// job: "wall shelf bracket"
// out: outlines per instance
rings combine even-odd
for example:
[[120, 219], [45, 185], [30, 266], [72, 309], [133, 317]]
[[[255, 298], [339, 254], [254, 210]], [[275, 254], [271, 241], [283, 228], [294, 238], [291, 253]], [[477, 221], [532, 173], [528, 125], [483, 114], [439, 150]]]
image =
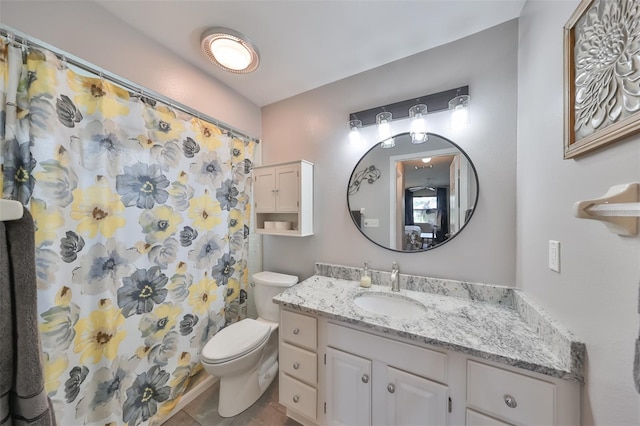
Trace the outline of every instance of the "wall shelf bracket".
[[591, 200], [579, 201], [574, 204], [574, 215], [579, 218], [592, 219], [601, 221], [608, 227], [610, 231], [623, 236], [633, 236], [638, 234], [638, 219], [640, 216], [640, 183], [634, 183], [622, 184], [611, 187], [605, 195], [599, 198]]

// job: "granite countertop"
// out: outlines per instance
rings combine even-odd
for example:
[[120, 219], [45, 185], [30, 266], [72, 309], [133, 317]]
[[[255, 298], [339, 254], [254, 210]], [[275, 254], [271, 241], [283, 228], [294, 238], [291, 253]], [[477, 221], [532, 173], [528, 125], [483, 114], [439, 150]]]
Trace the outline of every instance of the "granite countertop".
[[[338, 275], [348, 279], [316, 275], [286, 290], [274, 298], [274, 302], [289, 308], [364, 327], [389, 335], [456, 351], [489, 360], [567, 380], [583, 382], [584, 345], [575, 337], [541, 313], [515, 290], [505, 287], [490, 286], [488, 290], [482, 286], [468, 283], [452, 282], [449, 286], [453, 291], [462, 284], [472, 298], [448, 296], [447, 283], [440, 280], [434, 292], [434, 287], [410, 285], [416, 282], [415, 277], [401, 275], [401, 292], [392, 294], [410, 298], [427, 307], [423, 316], [413, 320], [390, 317], [372, 313], [357, 306], [353, 300], [356, 295], [369, 292], [387, 294], [392, 293], [389, 285], [373, 285], [368, 289], [360, 287], [352, 273]], [[374, 282], [382, 280], [374, 274]], [[418, 288], [420, 291], [406, 289], [408, 287]], [[496, 292], [500, 297], [492, 297]]]

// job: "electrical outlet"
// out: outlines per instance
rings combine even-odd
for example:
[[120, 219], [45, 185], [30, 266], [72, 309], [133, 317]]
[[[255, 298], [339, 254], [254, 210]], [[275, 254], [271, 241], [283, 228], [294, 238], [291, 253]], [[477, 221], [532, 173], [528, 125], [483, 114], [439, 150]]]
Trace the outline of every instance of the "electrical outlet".
[[549, 258], [548, 263], [551, 270], [558, 272], [560, 272], [560, 241], [549, 240]]
[[375, 228], [379, 227], [379, 220], [377, 219], [365, 219], [364, 222], [364, 227], [375, 227]]

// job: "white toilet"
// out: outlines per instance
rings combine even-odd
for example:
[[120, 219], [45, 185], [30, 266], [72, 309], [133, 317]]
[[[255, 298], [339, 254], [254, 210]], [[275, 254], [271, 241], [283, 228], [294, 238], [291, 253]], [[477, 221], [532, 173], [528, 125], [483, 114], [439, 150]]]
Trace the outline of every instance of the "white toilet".
[[210, 339], [202, 350], [202, 363], [207, 373], [220, 378], [220, 387], [218, 413], [223, 417], [232, 417], [249, 408], [266, 390], [278, 373], [278, 336], [279, 306], [272, 302], [272, 298], [297, 283], [299, 277], [266, 271], [253, 274], [255, 304], [259, 319], [244, 319], [225, 328]]

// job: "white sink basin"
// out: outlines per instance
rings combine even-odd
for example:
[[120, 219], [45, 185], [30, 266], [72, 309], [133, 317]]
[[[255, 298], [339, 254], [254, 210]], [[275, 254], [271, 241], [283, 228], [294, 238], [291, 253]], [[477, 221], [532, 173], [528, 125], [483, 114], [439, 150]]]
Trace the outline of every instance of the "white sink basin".
[[372, 313], [397, 318], [412, 319], [416, 319], [425, 314], [425, 307], [418, 302], [399, 295], [384, 293], [363, 293], [354, 297], [354, 303], [361, 308]]

